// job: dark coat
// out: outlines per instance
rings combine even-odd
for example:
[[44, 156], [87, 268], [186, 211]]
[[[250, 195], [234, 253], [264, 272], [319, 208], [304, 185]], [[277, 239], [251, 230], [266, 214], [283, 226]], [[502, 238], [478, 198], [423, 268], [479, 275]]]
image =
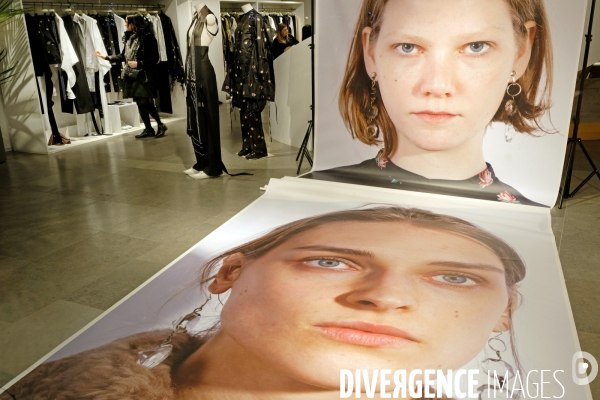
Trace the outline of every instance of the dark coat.
[[167, 58], [168, 60], [168, 70], [173, 82], [178, 82], [183, 84], [185, 81], [185, 75], [182, 57], [173, 25], [170, 18], [161, 11], [158, 15], [160, 19], [164, 34]]
[[227, 75], [222, 90], [230, 94], [233, 98], [232, 103], [234, 107], [241, 108], [241, 100], [245, 98], [264, 102], [275, 100], [275, 79], [273, 67], [272, 40], [272, 31], [266, 19], [259, 13], [253, 9], [241, 17], [235, 33], [235, 41], [234, 60], [228, 64]]
[[281, 43], [277, 38], [274, 39], [273, 44], [273, 55], [275, 59], [285, 52], [285, 49], [288, 47], [293, 46], [299, 43], [291, 34], [288, 34], [287, 38], [285, 43]]
[[137, 34], [140, 38], [141, 42], [135, 58], [138, 63], [137, 69], [140, 71], [135, 79], [125, 75], [123, 78], [123, 98], [129, 98], [136, 97], [157, 98], [157, 80], [159, 79], [157, 71], [157, 64], [160, 59], [157, 40], [150, 30], [145, 29], [133, 34], [126, 35], [127, 40], [123, 50], [120, 55], [110, 56], [106, 58], [112, 63], [126, 62], [125, 57], [125, 53], [132, 37]]

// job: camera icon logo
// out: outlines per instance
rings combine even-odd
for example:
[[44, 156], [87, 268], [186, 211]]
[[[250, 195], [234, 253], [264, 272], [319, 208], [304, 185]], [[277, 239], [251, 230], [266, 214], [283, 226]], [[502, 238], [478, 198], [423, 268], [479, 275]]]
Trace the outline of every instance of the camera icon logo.
[[598, 373], [598, 363], [594, 356], [589, 353], [580, 351], [575, 353], [572, 359], [572, 375], [574, 382], [578, 385], [585, 385], [591, 383], [596, 377]]

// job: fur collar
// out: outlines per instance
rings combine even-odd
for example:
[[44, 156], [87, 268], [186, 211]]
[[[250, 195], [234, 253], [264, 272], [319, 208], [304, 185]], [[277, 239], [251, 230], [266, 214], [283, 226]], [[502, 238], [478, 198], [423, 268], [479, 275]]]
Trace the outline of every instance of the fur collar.
[[140, 400], [168, 400], [175, 399], [175, 394], [170, 373], [203, 344], [204, 339], [187, 334], [177, 334], [172, 338], [173, 350], [169, 357], [160, 365], [152, 369], [148, 369], [137, 364], [137, 355], [139, 351], [149, 350], [157, 346], [169, 335], [170, 330], [149, 332], [133, 335], [94, 349], [65, 358], [42, 364], [15, 384], [0, 396], [0, 400], [64, 399], [99, 400]]

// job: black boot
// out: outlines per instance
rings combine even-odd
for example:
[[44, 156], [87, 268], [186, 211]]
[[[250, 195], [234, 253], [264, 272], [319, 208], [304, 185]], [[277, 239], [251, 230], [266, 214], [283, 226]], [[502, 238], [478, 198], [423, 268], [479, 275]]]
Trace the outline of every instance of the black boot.
[[254, 160], [266, 157], [268, 156], [267, 150], [263, 152], [252, 152], [247, 155], [246, 156], [245, 158], [249, 160]]
[[240, 150], [237, 154], [238, 156], [242, 157], [246, 156], [252, 152], [250, 149], [244, 149]]
[[168, 129], [166, 125], [161, 123], [161, 124], [158, 125], [158, 129], [155, 136], [157, 138], [164, 136], [164, 135], [167, 130]]
[[140, 138], [153, 137], [155, 136], [155, 132], [156, 131], [152, 130], [145, 129], [142, 133], [135, 136], [135, 138]]

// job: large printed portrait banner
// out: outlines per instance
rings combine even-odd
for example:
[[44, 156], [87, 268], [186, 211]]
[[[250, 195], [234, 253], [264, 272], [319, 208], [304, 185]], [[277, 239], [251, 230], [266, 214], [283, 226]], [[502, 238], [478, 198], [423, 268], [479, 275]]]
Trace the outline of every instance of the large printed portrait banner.
[[[294, 178], [270, 182], [267, 193], [65, 344], [5, 392], [0, 399], [213, 399], [234, 398], [319, 399], [358, 398], [386, 398], [386, 391], [395, 398], [543, 398], [590, 399], [588, 386], [577, 386], [571, 376], [571, 359], [579, 349], [548, 214], [511, 206], [473, 208], [473, 201], [449, 197], [443, 206], [432, 196], [373, 188], [357, 191], [347, 185]], [[425, 371], [434, 371], [429, 381], [424, 377]]]
[[466, 197], [525, 205], [552, 206], [557, 198], [569, 128], [586, 6], [586, 0], [483, 0], [461, 1], [433, 0], [316, 0], [318, 33], [316, 37], [317, 83], [315, 166], [309, 177], [332, 181]]

